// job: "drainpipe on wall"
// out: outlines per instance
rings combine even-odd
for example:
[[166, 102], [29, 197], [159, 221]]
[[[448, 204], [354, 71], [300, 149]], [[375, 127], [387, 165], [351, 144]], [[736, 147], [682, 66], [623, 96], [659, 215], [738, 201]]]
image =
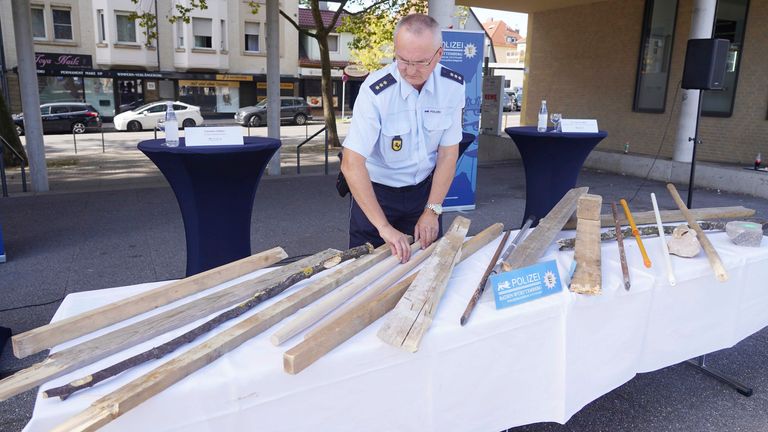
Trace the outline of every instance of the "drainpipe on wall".
[[[692, 90], [680, 89], [682, 99], [675, 143], [673, 159], [680, 162], [692, 162], [693, 142], [688, 139], [695, 137], [695, 131], [698, 114], [698, 107], [701, 90]], [[714, 23], [717, 0], [695, 0], [693, 7], [689, 39], [702, 39], [711, 38], [713, 34]]]

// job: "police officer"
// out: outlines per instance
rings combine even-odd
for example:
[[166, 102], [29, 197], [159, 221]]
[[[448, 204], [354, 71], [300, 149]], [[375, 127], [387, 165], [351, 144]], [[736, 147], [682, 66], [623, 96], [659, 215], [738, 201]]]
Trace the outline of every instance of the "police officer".
[[464, 81], [461, 75], [439, 64], [443, 52], [441, 31], [435, 19], [421, 14], [411, 14], [401, 20], [394, 30], [394, 46], [395, 62], [371, 74], [363, 84], [355, 102], [351, 126], [343, 145], [342, 171], [352, 193], [350, 216], [350, 247], [369, 242], [377, 246], [387, 243], [394, 254], [404, 262], [410, 260], [410, 247], [405, 234], [412, 234], [424, 249], [442, 235], [441, 221], [442, 203], [454, 178], [459, 144], [462, 137], [462, 112], [465, 101]]

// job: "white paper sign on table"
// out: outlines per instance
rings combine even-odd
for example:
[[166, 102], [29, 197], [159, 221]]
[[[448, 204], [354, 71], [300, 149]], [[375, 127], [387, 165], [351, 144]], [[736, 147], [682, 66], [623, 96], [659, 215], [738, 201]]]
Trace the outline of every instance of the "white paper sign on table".
[[185, 128], [185, 146], [202, 146], [225, 145], [244, 145], [242, 130], [241, 126], [226, 126], [222, 127], [197, 127]]
[[567, 133], [598, 133], [598, 127], [596, 119], [561, 119], [561, 126], [562, 132]]

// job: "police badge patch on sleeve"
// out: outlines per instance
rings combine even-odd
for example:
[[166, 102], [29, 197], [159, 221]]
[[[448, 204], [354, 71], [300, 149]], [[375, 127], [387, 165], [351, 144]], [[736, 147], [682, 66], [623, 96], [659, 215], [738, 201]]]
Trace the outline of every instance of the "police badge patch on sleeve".
[[402, 140], [400, 136], [394, 136], [391, 142], [391, 147], [393, 151], [400, 151], [402, 148]]

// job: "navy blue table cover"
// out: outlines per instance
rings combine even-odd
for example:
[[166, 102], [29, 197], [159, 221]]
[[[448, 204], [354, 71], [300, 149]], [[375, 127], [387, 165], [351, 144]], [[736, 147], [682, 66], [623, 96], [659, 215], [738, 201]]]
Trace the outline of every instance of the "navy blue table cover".
[[505, 131], [513, 140], [520, 152], [525, 172], [526, 186], [526, 203], [523, 222], [531, 215], [540, 219], [546, 216], [549, 212], [570, 189], [574, 188], [581, 168], [589, 153], [608, 134], [604, 131], [593, 133], [572, 133], [552, 132], [552, 127], [546, 132], [538, 132], [536, 127], [526, 126], [505, 128]]
[[165, 147], [163, 139], [142, 141], [137, 147], [160, 169], [175, 193], [184, 222], [187, 250], [186, 276], [190, 276], [251, 255], [250, 232], [253, 203], [258, 184], [266, 166], [281, 144], [277, 139], [254, 137], [244, 137], [245, 145], [205, 146], [186, 147], [181, 137], [179, 147]]

